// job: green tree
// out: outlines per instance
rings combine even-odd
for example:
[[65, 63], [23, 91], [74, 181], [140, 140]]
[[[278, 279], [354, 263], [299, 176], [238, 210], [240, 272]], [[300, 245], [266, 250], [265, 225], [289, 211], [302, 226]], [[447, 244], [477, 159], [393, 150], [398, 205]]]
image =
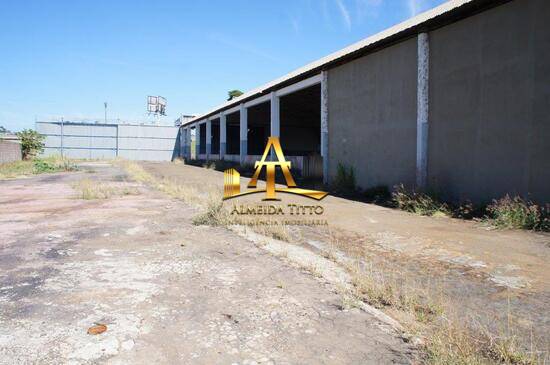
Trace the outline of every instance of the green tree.
[[0, 126], [0, 133], [10, 133], [10, 131], [4, 127], [2, 126]]
[[242, 95], [243, 93], [243, 92], [237, 89], [233, 90], [228, 91], [228, 98], [227, 100], [229, 101]]
[[30, 129], [26, 129], [15, 134], [20, 138], [23, 157], [25, 159], [29, 159], [34, 157], [38, 154], [42, 152], [44, 147], [44, 136], [40, 134], [34, 130]]

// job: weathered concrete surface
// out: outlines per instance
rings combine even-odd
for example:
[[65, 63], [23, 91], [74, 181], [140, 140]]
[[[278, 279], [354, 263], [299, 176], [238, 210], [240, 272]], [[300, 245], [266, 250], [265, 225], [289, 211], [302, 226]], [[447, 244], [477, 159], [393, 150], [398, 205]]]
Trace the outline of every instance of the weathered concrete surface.
[[[224, 229], [192, 226], [189, 220], [196, 212], [188, 206], [142, 187], [140, 195], [89, 201], [76, 199], [70, 183], [86, 177], [108, 182], [127, 179], [121, 171], [107, 165], [93, 164], [94, 173], [54, 174], [0, 183], [0, 363], [108, 363], [255, 364], [303, 364], [410, 363], [410, 348], [384, 325], [365, 312], [340, 309], [341, 300], [332, 286], [269, 254], [251, 243]], [[95, 323], [105, 323], [109, 329], [101, 335], [87, 335], [86, 330]]]
[[499, 198], [507, 193], [520, 194], [544, 203], [550, 201], [550, 102], [550, 3], [546, 0], [525, 0], [511, 2], [437, 30], [430, 32], [430, 124], [428, 170], [430, 186], [443, 194], [446, 198], [458, 200], [469, 199], [476, 202]]
[[[546, 0], [515, 0], [428, 32], [429, 46], [429, 131], [427, 159], [427, 187], [449, 200], [486, 203], [506, 195], [520, 195], [540, 203], [549, 203], [550, 196], [550, 84], [550, 2]], [[338, 163], [354, 166], [358, 185], [364, 189], [386, 184], [389, 188], [401, 183], [412, 186], [414, 182], [415, 156], [417, 152], [416, 139], [417, 57], [416, 38], [411, 38], [328, 70], [329, 177], [334, 181]]]
[[[363, 261], [377, 271], [389, 273], [390, 277], [424, 289], [437, 300], [441, 298], [462, 321], [471, 320], [500, 332], [512, 321], [514, 330], [528, 348], [533, 338], [542, 351], [550, 351], [550, 281], [550, 234], [511, 230], [494, 230], [481, 223], [463, 221], [456, 219], [425, 217], [374, 205], [328, 196], [319, 203], [324, 207], [324, 217], [329, 222], [329, 230], [316, 227], [291, 227], [292, 238], [314, 252], [334, 250], [334, 240], [338, 241], [343, 255], [349, 258], [361, 257]], [[223, 173], [197, 167], [164, 163], [143, 163], [144, 168], [159, 178], [168, 178], [183, 184], [223, 190]], [[293, 195], [277, 194], [283, 200], [273, 203], [285, 205], [289, 203], [311, 205], [313, 200]], [[241, 200], [258, 203], [261, 196], [252, 194]], [[241, 186], [246, 186], [248, 179], [242, 178]]]
[[333, 182], [339, 163], [354, 167], [358, 185], [365, 189], [379, 185], [391, 186], [401, 183], [411, 186], [415, 183], [416, 157], [417, 79], [417, 42], [414, 38], [384, 49], [335, 68], [328, 71], [329, 176]]
[[6, 163], [16, 161], [20, 161], [22, 158], [22, 154], [20, 141], [15, 138], [11, 139], [4, 139], [0, 135], [0, 163]]

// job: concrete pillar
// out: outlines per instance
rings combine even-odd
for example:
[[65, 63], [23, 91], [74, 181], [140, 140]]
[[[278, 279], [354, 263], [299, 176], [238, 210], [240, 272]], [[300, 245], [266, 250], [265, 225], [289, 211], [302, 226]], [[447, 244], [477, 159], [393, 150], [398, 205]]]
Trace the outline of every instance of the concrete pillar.
[[191, 159], [191, 126], [189, 126], [187, 127], [186, 140], [186, 155], [188, 159]]
[[321, 86], [321, 154], [323, 161], [323, 182], [328, 185], [329, 182], [329, 160], [328, 137], [328, 71], [322, 71]]
[[240, 162], [242, 166], [245, 161], [247, 154], [247, 133], [248, 129], [247, 122], [247, 109], [244, 104], [240, 104]]
[[224, 112], [220, 113], [220, 146], [219, 151], [220, 155], [220, 159], [224, 159], [226, 152], [227, 135], [226, 130], [226, 116]]
[[211, 126], [211, 120], [209, 119], [207, 119], [206, 124], [206, 150], [205, 148], [206, 155], [206, 159], [209, 160], [211, 156], [211, 145], [212, 141]]
[[[280, 137], [280, 100], [278, 96], [277, 96], [275, 92], [271, 92], [270, 97], [270, 136], [275, 137]], [[271, 156], [271, 160], [275, 160], [275, 153], [273, 149], [271, 149], [270, 156]]]
[[275, 92], [271, 92], [270, 97], [271, 97], [270, 102], [270, 111], [271, 119], [270, 123], [271, 127], [270, 129], [272, 137], [280, 137], [280, 100], [278, 96], [277, 96]]
[[180, 137], [180, 150], [179, 157], [181, 158], [185, 158], [186, 142], [185, 136], [186, 134], [186, 128], [181, 127], [180, 130], [179, 139]]
[[200, 138], [201, 140], [200, 133], [200, 124], [197, 122], [195, 125], [195, 132], [196, 130], [195, 136], [196, 144], [195, 142], [195, 147], [196, 159], [199, 159], [200, 149]]
[[427, 182], [428, 142], [429, 97], [429, 44], [428, 33], [420, 33], [418, 36], [418, 65], [417, 80], [417, 134], [416, 175], [416, 187], [421, 190], [426, 188]]

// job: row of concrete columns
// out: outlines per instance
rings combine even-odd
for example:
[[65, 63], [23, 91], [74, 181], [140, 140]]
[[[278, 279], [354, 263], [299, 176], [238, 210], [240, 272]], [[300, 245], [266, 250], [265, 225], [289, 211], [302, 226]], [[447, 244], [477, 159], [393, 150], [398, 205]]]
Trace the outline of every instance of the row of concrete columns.
[[[416, 183], [418, 188], [425, 188], [427, 183], [428, 136], [429, 80], [429, 41], [427, 33], [420, 33], [418, 37], [418, 68], [417, 91], [417, 130]], [[323, 158], [323, 182], [328, 183], [329, 160], [328, 151], [328, 142], [329, 138], [328, 129], [328, 78], [327, 71], [323, 71], [320, 75], [321, 93], [321, 154]], [[223, 159], [226, 153], [226, 114], [222, 111], [218, 116], [194, 123], [196, 131], [196, 150], [198, 155], [200, 148], [200, 124], [206, 123], [206, 158], [211, 159], [211, 119], [219, 117], [220, 121], [220, 159]], [[269, 100], [271, 104], [270, 109], [270, 126], [271, 136], [280, 136], [280, 98], [277, 92], [273, 91], [265, 101]], [[242, 102], [238, 108], [240, 112], [240, 163], [244, 164], [247, 154], [247, 138], [248, 122], [247, 107]], [[184, 146], [183, 151], [186, 158], [191, 158], [191, 145], [190, 126], [183, 128]]]
[[[211, 159], [212, 155], [211, 136], [212, 138], [211, 125], [211, 120], [219, 118], [220, 122], [220, 139], [219, 158], [223, 160], [227, 150], [227, 112], [222, 112], [219, 114], [208, 118], [182, 128], [182, 145], [183, 157], [187, 158], [191, 158], [191, 129], [195, 127], [195, 139], [196, 143], [195, 148], [198, 157], [201, 138], [200, 133], [200, 125], [206, 124], [206, 142], [205, 155], [206, 159]], [[323, 167], [325, 179], [327, 182], [328, 168], [328, 95], [327, 72], [323, 71], [320, 78], [317, 77], [316, 83], [321, 83], [321, 154], [324, 160]], [[236, 110], [232, 108], [231, 112], [240, 111], [240, 163], [244, 164], [248, 153], [247, 149], [248, 143], [247, 139], [248, 129], [248, 107], [242, 102]], [[270, 101], [270, 135], [280, 137], [280, 97], [276, 91], [269, 93], [269, 98], [264, 97], [265, 101]], [[308, 87], [313, 83], [307, 83]]]

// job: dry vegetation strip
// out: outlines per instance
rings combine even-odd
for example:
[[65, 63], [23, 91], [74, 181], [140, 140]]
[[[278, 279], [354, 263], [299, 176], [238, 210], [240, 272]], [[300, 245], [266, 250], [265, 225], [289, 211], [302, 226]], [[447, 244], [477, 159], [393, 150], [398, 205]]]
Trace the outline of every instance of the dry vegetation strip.
[[[338, 238], [331, 235], [329, 246], [333, 248], [322, 255], [346, 268], [352, 279], [353, 291], [342, 290], [342, 308], [356, 307], [358, 302], [364, 302], [379, 308], [400, 319], [408, 332], [422, 340], [419, 345], [423, 350], [423, 362], [434, 364], [536, 364], [542, 355], [533, 349], [528, 353], [520, 348], [516, 339], [510, 331], [494, 333], [484, 328], [474, 328], [465, 325], [464, 321], [449, 313], [441, 300], [431, 297], [416, 284], [399, 275], [399, 270], [389, 274], [386, 268], [376, 268], [369, 264], [368, 257], [357, 255], [355, 260], [342, 262], [337, 258], [336, 250], [346, 246], [345, 242], [339, 242]], [[168, 179], [157, 179], [136, 163], [121, 161], [122, 165], [135, 180], [149, 185], [171, 196], [197, 207], [202, 212], [194, 218], [194, 223], [216, 226], [229, 226], [231, 221], [221, 202], [221, 193], [214, 187], [183, 185]], [[294, 242], [293, 237], [284, 226], [261, 226], [253, 228], [257, 233], [286, 242]], [[305, 268], [316, 276], [321, 275], [319, 268], [314, 266]]]
[[39, 158], [0, 164], [0, 180], [46, 173], [69, 171], [73, 171], [77, 168], [71, 160], [52, 155], [51, 157]]
[[86, 178], [74, 183], [73, 187], [78, 193], [78, 197], [85, 200], [106, 199], [116, 196], [134, 195], [138, 195], [139, 191], [136, 187], [128, 186], [125, 184], [121, 184], [107, 183], [96, 181]]

